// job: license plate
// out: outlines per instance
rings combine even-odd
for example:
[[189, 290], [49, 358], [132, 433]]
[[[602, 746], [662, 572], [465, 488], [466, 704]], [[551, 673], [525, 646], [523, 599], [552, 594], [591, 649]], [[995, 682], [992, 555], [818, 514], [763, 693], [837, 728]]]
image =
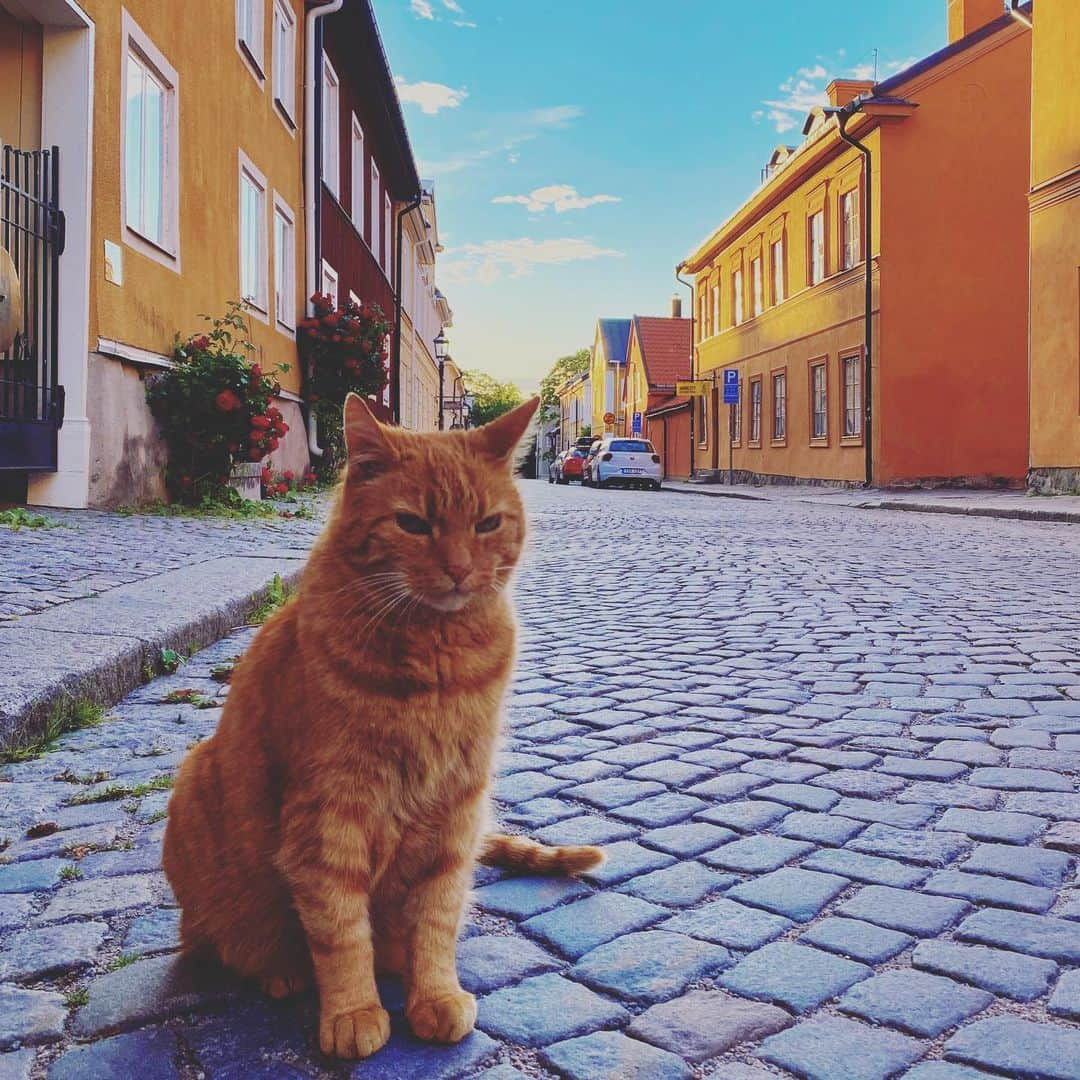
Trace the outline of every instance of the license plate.
[[621, 471], [624, 474], [640, 474], [644, 471], [642, 469], [632, 468], [622, 468]]

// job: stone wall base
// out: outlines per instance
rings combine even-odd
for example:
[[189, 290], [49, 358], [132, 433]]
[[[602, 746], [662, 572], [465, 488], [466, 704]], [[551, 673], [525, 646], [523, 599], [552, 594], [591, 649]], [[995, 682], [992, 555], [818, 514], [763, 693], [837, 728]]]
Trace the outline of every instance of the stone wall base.
[[1061, 494], [1080, 495], [1080, 466], [1074, 467], [1053, 467], [1033, 468], [1029, 470], [1027, 478], [1028, 489], [1034, 494], [1049, 495]]
[[698, 469], [690, 482], [698, 483], [727, 485], [729, 481], [736, 485], [767, 486], [801, 486], [822, 488], [857, 489], [865, 486], [860, 482], [821, 478], [798, 477], [784, 474], [766, 474], [737, 468], [732, 472], [726, 469], [704, 470]]

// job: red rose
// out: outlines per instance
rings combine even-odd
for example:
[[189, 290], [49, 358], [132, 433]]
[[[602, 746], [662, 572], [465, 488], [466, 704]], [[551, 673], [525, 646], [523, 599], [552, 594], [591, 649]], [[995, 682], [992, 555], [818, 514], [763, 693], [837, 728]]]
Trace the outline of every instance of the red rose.
[[322, 325], [328, 327], [334, 327], [337, 323], [336, 317], [328, 314], [321, 319]]
[[283, 421], [282, 421], [277, 430], [279, 435], [283, 435], [287, 433], [290, 429], [289, 425]]
[[283, 494], [287, 493], [289, 489], [287, 484], [283, 483], [278, 483], [275, 490], [279, 494]]
[[283, 472], [283, 477], [285, 481], [291, 481], [295, 479], [295, 474], [292, 470], [287, 470]]
[[270, 439], [267, 445], [269, 450], [271, 452], [277, 449], [280, 444], [279, 439], [275, 437]]
[[180, 478], [180, 483], [183, 488], [187, 489], [193, 487], [193, 479], [189, 476], [185, 475]]
[[209, 336], [203, 335], [191, 338], [189, 342], [189, 348], [196, 350], [206, 350], [210, 344]]
[[256, 380], [261, 379], [262, 375], [262, 370], [260, 364], [253, 364], [250, 370], [251, 379]]
[[260, 448], [256, 447], [252, 447], [249, 452], [248, 456], [250, 461], [255, 462], [260, 461], [264, 456], [264, 451]]
[[271, 425], [271, 421], [269, 417], [265, 415], [257, 415], [252, 417], [250, 422], [252, 429], [268, 429]]
[[215, 397], [216, 406], [220, 411], [227, 412], [233, 411], [241, 407], [242, 403], [239, 397], [232, 390], [223, 390]]

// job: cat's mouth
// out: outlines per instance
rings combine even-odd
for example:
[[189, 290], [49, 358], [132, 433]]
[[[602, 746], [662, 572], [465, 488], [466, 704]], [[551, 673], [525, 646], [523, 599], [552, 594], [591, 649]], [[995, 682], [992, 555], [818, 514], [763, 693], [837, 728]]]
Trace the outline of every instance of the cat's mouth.
[[455, 612], [464, 608], [473, 598], [473, 592], [462, 592], [455, 589], [446, 593], [424, 595], [423, 600], [428, 606], [440, 612]]

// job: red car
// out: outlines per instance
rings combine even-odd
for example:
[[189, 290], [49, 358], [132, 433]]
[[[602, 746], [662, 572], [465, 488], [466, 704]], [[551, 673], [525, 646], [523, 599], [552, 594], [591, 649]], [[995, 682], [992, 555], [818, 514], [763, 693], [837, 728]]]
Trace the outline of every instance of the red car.
[[572, 447], [558, 455], [549, 467], [549, 483], [568, 484], [573, 480], [582, 481], [582, 468], [586, 453], [578, 447]]

